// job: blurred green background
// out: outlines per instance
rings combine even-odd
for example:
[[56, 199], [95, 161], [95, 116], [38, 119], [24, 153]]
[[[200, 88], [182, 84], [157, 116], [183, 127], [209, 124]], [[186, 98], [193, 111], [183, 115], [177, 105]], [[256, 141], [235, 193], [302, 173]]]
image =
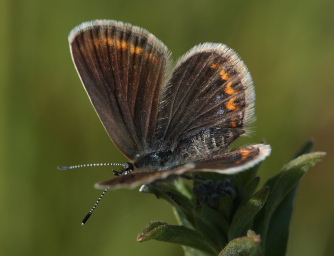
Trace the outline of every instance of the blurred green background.
[[176, 225], [171, 208], [163, 201], [157, 200], [151, 195], [142, 194], [135, 190], [121, 190], [109, 192], [85, 227], [81, 227], [81, 220], [93, 205], [101, 192], [93, 188], [94, 183], [112, 176], [110, 168], [90, 168], [67, 172], [56, 170], [56, 166], [100, 162], [125, 162], [126, 160], [110, 141], [98, 119], [83, 89], [71, 60], [67, 39], [70, 30], [82, 22], [97, 19], [113, 19], [131, 23], [146, 28], [164, 42], [172, 52], [175, 60], [194, 45], [203, 42], [222, 42], [236, 50], [248, 66], [255, 82], [257, 96], [255, 132], [252, 137], [243, 139], [241, 143], [254, 143], [265, 139], [273, 148], [272, 154], [261, 167], [260, 175], [265, 179], [275, 174], [292, 156], [306, 140], [313, 139], [317, 145], [315, 149], [329, 153], [324, 160], [310, 171], [302, 181], [295, 204], [288, 255], [334, 255], [334, 172], [333, 168], [334, 92], [334, 32], [334, 1], [322, 0], [288, 1], [193, 0], [189, 1], [171, 0], [72, 1], [68, 0], [48, 1], [40, 0], [30, 1], [0, 0], [0, 87], [1, 142], [0, 203], [0, 255], [50, 255], [182, 255], [182, 247], [158, 242], [138, 243], [136, 237], [140, 230], [151, 220], [163, 220]]

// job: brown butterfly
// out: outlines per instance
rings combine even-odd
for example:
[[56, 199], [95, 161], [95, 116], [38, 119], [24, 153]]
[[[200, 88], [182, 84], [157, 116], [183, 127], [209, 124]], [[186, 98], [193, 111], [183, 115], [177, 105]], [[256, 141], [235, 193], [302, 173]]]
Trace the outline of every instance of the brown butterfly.
[[269, 155], [271, 150], [269, 145], [257, 144], [228, 151], [229, 146], [240, 136], [247, 133], [247, 127], [253, 120], [255, 95], [251, 77], [245, 65], [235, 52], [224, 44], [208, 43], [197, 45], [180, 58], [173, 68], [170, 58], [171, 54], [165, 45], [151, 33], [144, 29], [120, 22], [109, 20], [97, 20], [84, 23], [73, 29], [69, 36], [69, 40], [72, 57], [79, 75], [89, 97], [101, 121], [110, 137], [116, 145], [130, 161], [121, 172], [115, 172], [117, 176], [112, 179], [96, 184], [96, 188], [106, 188], [115, 189], [123, 187], [130, 188], [154, 183], [189, 172], [214, 172], [224, 174], [235, 174], [256, 165]]

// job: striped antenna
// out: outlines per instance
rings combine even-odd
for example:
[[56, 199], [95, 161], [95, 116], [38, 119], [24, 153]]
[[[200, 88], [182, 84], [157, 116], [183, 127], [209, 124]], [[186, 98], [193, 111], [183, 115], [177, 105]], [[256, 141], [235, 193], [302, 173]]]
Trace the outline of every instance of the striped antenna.
[[105, 166], [119, 166], [126, 167], [126, 164], [114, 163], [95, 163], [91, 164], [85, 164], [70, 166], [58, 166], [57, 168], [60, 170], [69, 170], [81, 168], [88, 167]]
[[84, 218], [82, 221], [82, 226], [85, 225], [88, 220], [92, 215], [98, 205], [106, 193], [109, 189], [109, 187], [107, 187], [100, 196], [95, 204], [89, 212]]

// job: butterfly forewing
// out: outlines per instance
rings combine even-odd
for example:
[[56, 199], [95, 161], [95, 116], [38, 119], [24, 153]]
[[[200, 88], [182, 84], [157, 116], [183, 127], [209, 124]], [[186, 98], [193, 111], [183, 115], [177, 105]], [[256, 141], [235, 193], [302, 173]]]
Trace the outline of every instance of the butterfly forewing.
[[169, 61], [169, 52], [165, 45], [146, 30], [116, 21], [107, 21], [101, 20], [84, 23], [73, 30], [69, 37], [72, 55], [75, 65], [92, 103], [110, 137], [125, 155], [131, 159], [140, 152], [145, 152], [150, 146], [154, 136], [156, 127], [161, 91]]

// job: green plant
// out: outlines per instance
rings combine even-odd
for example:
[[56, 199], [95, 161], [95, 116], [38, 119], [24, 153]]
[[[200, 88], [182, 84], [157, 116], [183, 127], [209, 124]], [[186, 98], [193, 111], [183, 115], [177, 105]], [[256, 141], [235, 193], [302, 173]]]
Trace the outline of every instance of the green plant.
[[322, 152], [316, 152], [310, 153], [313, 147], [313, 142], [308, 142], [292, 160], [277, 174], [265, 182], [263, 187], [259, 189], [260, 178], [256, 176], [259, 165], [237, 175], [229, 176], [215, 173], [195, 174], [191, 181], [180, 180], [172, 184], [166, 184], [163, 189], [151, 188], [151, 192], [170, 203], [173, 207], [179, 225], [171, 225], [162, 221], [154, 221], [149, 223], [138, 236], [139, 242], [154, 240], [176, 243], [182, 245], [186, 255], [219, 255], [223, 256], [238, 255], [260, 255], [281, 256], [285, 255], [289, 233], [289, 226], [293, 208], [293, 200], [300, 180], [310, 167], [314, 165], [326, 155]]

